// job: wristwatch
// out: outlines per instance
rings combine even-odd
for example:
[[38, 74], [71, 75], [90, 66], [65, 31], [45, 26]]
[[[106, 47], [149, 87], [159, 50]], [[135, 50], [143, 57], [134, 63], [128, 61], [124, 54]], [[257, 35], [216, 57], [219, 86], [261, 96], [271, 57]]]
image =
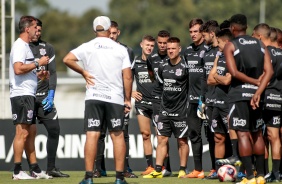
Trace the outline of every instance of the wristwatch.
[[38, 61], [35, 61], [34, 63], [37, 69], [39, 69], [39, 65]]

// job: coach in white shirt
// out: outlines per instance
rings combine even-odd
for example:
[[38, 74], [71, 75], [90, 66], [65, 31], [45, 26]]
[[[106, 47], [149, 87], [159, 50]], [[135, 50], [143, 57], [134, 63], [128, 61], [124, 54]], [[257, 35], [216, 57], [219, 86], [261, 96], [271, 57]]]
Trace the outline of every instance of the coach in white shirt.
[[[94, 19], [93, 27], [97, 37], [71, 51], [66, 55], [63, 61], [70, 68], [79, 73], [85, 78], [86, 82], [85, 112], [84, 123], [84, 128], [86, 132], [86, 139], [84, 151], [86, 172], [85, 177], [80, 183], [83, 184], [89, 184], [93, 183], [92, 177], [93, 175], [93, 168], [97, 150], [97, 142], [104, 123], [106, 124], [113, 142], [116, 172], [116, 179], [115, 183], [121, 184], [126, 183], [123, 176], [125, 153], [125, 143], [122, 130], [124, 113], [130, 112], [131, 104], [132, 76], [130, 67], [131, 65], [126, 48], [109, 38], [110, 32], [109, 30], [111, 23], [109, 18], [104, 16], [100, 16]], [[80, 67], [77, 63], [79, 60], [83, 62], [84, 68]]]

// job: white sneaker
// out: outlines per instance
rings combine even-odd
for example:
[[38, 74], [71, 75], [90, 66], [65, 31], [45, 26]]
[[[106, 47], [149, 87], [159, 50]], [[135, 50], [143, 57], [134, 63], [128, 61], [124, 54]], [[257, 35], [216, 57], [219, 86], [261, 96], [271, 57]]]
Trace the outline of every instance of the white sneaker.
[[169, 171], [165, 169], [161, 171], [163, 172], [162, 173], [163, 177], [167, 177], [172, 175], [172, 172]]
[[15, 174], [13, 173], [12, 179], [15, 180], [23, 180], [34, 179], [36, 178], [32, 177], [29, 175], [24, 171], [20, 171], [19, 174]]
[[53, 177], [48, 175], [48, 173], [47, 175], [45, 171], [41, 171], [41, 173], [37, 173], [33, 171], [32, 172], [32, 176], [36, 179], [52, 179]]

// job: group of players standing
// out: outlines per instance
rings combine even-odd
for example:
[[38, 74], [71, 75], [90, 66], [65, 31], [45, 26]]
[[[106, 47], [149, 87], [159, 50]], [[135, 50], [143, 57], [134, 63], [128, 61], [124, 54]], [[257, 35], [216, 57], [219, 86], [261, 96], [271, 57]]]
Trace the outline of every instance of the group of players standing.
[[[193, 41], [181, 55], [180, 39], [176, 37], [171, 37], [169, 32], [163, 30], [159, 32], [156, 40], [151, 35], [145, 35], [141, 41], [142, 55], [135, 58], [132, 64], [132, 70], [137, 86], [137, 90], [132, 92], [132, 98], [134, 98], [137, 117], [144, 144], [144, 151], [148, 166], [142, 174], [144, 178], [160, 178], [171, 175], [168, 139], [173, 132], [177, 139], [180, 159], [179, 178], [196, 178], [217, 179], [217, 171], [222, 164], [240, 165], [239, 177], [242, 179], [241, 183], [260, 183], [280, 181], [279, 171], [281, 154], [280, 125], [281, 105], [282, 101], [281, 94], [282, 90], [281, 79], [282, 60], [281, 40], [282, 34], [281, 30], [269, 27], [266, 23], [259, 24], [254, 28], [252, 36], [246, 35], [247, 19], [245, 15], [237, 14], [220, 25], [214, 20], [210, 20], [204, 23], [202, 19], [195, 18], [190, 21], [189, 26], [190, 35]], [[212, 167], [210, 174], [205, 177], [202, 165], [202, 139], [201, 130], [203, 124], [209, 144]], [[152, 156], [152, 149], [150, 123], [152, 119], [156, 131], [158, 143], [156, 151], [156, 162], [154, 167]], [[187, 160], [189, 154], [188, 137], [191, 141], [195, 169], [191, 172], [186, 174]], [[273, 167], [270, 173], [268, 167], [268, 148], [269, 142], [271, 146]], [[153, 54], [153, 48], [156, 41], [158, 49]]]

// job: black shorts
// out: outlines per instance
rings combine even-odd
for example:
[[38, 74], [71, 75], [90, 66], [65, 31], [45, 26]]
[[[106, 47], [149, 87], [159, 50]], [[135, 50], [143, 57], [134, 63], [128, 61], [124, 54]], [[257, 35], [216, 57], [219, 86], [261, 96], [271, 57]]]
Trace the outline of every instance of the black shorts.
[[155, 128], [156, 125], [154, 121], [153, 115], [153, 106], [144, 106], [140, 107], [138, 106], [134, 108], [136, 109], [136, 115], [141, 115], [146, 117], [152, 120], [153, 120], [152, 123], [152, 124]]
[[188, 137], [188, 128], [187, 117], [167, 117], [161, 116], [159, 117], [159, 121], [157, 124], [157, 131], [158, 135], [164, 136], [167, 137], [171, 137], [172, 132], [176, 138], [181, 138]]
[[224, 134], [228, 133], [228, 123], [227, 119], [228, 113], [228, 109], [224, 109], [217, 107], [213, 107], [212, 118], [212, 123], [211, 127], [212, 131], [216, 133], [220, 133]]
[[16, 124], [33, 124], [35, 119], [34, 118], [35, 99], [35, 97], [26, 95], [24, 96], [18, 96], [10, 98], [12, 111], [12, 115], [13, 123]]
[[86, 131], [102, 131], [104, 127], [105, 128], [106, 128], [110, 131], [122, 131], [122, 130], [124, 126], [124, 106], [122, 105], [96, 100], [86, 100], [85, 103], [84, 127], [85, 132]]
[[[44, 122], [45, 121], [53, 120], [57, 120], [58, 119], [58, 115], [57, 111], [55, 107], [55, 104], [54, 106], [52, 110], [53, 111], [47, 112], [43, 110], [43, 106], [41, 101], [37, 101], [36, 99], [35, 108], [35, 112], [33, 113], [35, 113], [34, 117], [35, 119], [37, 118], [40, 124]], [[34, 123], [36, 122], [35, 120]]]
[[280, 128], [281, 126], [281, 120], [280, 122], [281, 115], [281, 111], [264, 110], [263, 110], [263, 116], [262, 114], [264, 122], [268, 128], [269, 127]]
[[254, 111], [250, 105], [250, 101], [240, 101], [238, 102], [234, 102], [229, 104], [229, 128], [233, 130], [244, 131], [255, 132], [262, 129], [262, 127], [264, 124], [262, 118], [262, 104], [258, 105], [260, 107], [255, 110]]

